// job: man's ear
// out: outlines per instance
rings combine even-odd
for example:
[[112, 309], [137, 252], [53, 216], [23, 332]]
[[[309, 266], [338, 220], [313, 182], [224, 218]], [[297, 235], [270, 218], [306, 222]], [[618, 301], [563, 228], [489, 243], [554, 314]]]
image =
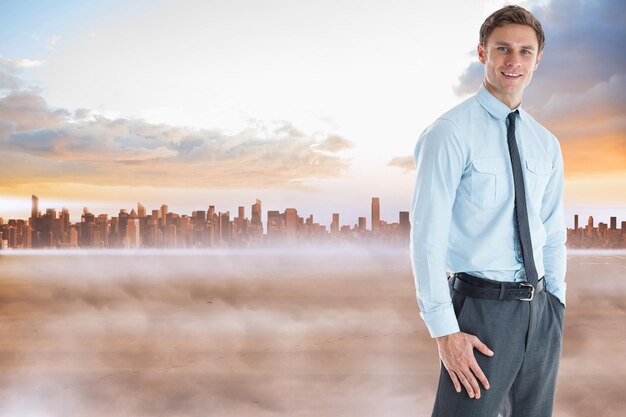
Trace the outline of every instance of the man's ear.
[[543, 51], [541, 51], [537, 56], [536, 62], [535, 63], [534, 70], [536, 70], [542, 57]]
[[477, 46], [477, 52], [480, 63], [485, 64], [486, 58], [485, 53], [486, 55], [486, 53], [485, 49], [481, 43], [480, 42]]

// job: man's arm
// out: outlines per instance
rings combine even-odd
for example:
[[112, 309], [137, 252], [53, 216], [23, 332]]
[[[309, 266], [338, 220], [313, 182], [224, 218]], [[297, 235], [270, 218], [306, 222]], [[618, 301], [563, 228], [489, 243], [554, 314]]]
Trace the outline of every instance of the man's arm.
[[567, 234], [563, 216], [564, 167], [562, 154], [558, 140], [554, 138], [556, 149], [556, 155], [554, 159], [552, 172], [543, 197], [540, 214], [546, 233], [546, 242], [543, 248], [543, 254], [546, 284], [548, 291], [557, 296], [564, 306], [566, 287], [565, 280], [567, 260], [565, 243], [567, 238]]
[[460, 332], [452, 304], [446, 277], [445, 262], [453, 205], [466, 162], [465, 148], [461, 142], [461, 136], [457, 127], [451, 120], [439, 119], [425, 130], [418, 140], [414, 153], [414, 162], [417, 172], [410, 213], [411, 219], [411, 236], [410, 245], [412, 265], [420, 313], [426, 324], [432, 338], [437, 338], [440, 357], [450, 376], [457, 392], [461, 392], [461, 384], [465, 387], [470, 398], [480, 398], [479, 381], [488, 390], [489, 384], [477, 362], [473, 351], [475, 347], [484, 354], [490, 356], [494, 353], [475, 336]]
[[417, 172], [410, 213], [411, 219], [411, 233], [410, 246], [412, 265], [421, 317], [425, 322], [430, 334], [433, 338], [458, 332], [459, 328], [451, 301], [446, 275], [445, 260], [453, 205], [465, 164], [465, 152], [461, 143], [460, 132], [452, 121], [445, 119], [438, 119], [421, 134], [414, 151], [414, 162]]

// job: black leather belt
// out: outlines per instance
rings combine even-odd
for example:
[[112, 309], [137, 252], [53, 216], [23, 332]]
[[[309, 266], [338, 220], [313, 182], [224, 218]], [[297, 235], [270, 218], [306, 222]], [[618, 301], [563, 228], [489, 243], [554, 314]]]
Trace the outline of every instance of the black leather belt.
[[536, 289], [529, 282], [501, 282], [485, 279], [461, 272], [453, 274], [450, 279], [453, 280], [452, 285], [455, 290], [469, 297], [498, 300], [514, 300], [531, 301], [536, 293], [539, 293], [545, 289], [545, 281], [544, 277], [540, 277]]

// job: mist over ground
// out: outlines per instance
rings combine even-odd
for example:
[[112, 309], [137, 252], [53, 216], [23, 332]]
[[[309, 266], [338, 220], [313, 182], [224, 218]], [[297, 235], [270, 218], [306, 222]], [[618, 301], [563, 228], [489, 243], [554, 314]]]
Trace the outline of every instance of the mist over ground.
[[[335, 250], [94, 252], [38, 252], [9, 256], [0, 253], [0, 416], [253, 416], [430, 416], [439, 370], [436, 347], [419, 316], [408, 250], [354, 248]], [[620, 415], [626, 403], [622, 392], [626, 371], [626, 253], [603, 254], [572, 252], [568, 260], [568, 302], [565, 321], [565, 339], [554, 417], [588, 416], [605, 417]]]

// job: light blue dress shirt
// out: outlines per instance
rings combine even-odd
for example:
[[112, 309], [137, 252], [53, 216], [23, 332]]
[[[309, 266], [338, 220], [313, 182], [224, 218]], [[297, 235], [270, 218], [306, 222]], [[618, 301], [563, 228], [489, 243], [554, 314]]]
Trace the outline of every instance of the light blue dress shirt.
[[[500, 281], [525, 281], [525, 273], [514, 213], [514, 183], [507, 141], [507, 115], [512, 111], [482, 85], [476, 95], [464, 101], [441, 116], [420, 135], [414, 151], [414, 162], [417, 172], [410, 213], [411, 221], [410, 251], [420, 313], [432, 338], [458, 332], [459, 326], [452, 306], [446, 273], [461, 272]], [[545, 276], [547, 289], [565, 305], [566, 231], [563, 216], [563, 160], [558, 139], [520, 107], [516, 125], [516, 137], [522, 163], [534, 257], [539, 278]]]

